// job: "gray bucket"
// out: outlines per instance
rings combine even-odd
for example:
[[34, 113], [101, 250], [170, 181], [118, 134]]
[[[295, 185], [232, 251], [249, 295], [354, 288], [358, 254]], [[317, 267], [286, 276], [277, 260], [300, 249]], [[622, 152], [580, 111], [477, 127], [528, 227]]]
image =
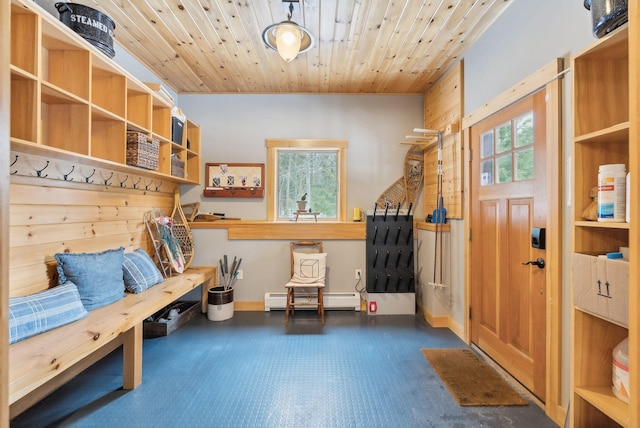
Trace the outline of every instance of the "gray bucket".
[[115, 26], [114, 21], [107, 15], [93, 8], [84, 5], [73, 3], [59, 2], [54, 4], [60, 15], [60, 20], [67, 26], [72, 29], [112, 59], [115, 55], [113, 48], [113, 41]]

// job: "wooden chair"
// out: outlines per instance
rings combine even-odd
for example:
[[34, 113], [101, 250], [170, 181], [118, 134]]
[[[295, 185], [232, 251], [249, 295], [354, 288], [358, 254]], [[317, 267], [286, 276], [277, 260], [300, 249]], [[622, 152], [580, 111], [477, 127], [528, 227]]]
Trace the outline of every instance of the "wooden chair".
[[322, 250], [322, 242], [314, 241], [299, 241], [290, 243], [291, 274], [291, 280], [284, 286], [287, 290], [287, 298], [285, 312], [285, 325], [288, 325], [289, 315], [289, 311], [293, 315], [296, 306], [317, 306], [317, 310], [320, 315], [322, 325], [324, 325], [324, 309], [323, 292], [325, 285], [326, 259], [326, 254]]

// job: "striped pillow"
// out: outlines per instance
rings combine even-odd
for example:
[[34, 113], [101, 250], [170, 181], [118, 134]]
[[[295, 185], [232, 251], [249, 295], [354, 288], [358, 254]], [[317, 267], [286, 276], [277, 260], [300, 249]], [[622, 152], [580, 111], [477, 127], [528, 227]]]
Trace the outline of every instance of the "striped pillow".
[[163, 277], [153, 261], [143, 249], [139, 249], [135, 251], [124, 255], [123, 269], [125, 288], [132, 293], [139, 293], [151, 287], [156, 284], [163, 282]]
[[76, 285], [71, 282], [67, 282], [63, 284], [41, 292], [26, 296], [15, 297], [9, 299], [9, 343], [13, 343], [83, 318], [89, 314], [83, 305]]

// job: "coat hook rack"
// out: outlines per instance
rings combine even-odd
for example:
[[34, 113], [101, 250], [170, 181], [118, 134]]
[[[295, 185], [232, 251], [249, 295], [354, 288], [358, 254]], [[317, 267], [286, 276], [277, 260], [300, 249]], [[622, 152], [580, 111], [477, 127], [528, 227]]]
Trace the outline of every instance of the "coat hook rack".
[[139, 177], [138, 181], [134, 183], [133, 184], [133, 189], [138, 189], [138, 186], [140, 182], [142, 179], [143, 178]]
[[36, 171], [37, 177], [41, 178], [45, 178], [48, 177], [48, 174], [42, 175], [42, 172], [49, 166], [50, 162], [47, 159], [46, 164], [42, 169], [38, 170], [36, 168]]
[[[18, 160], [18, 155], [15, 155], [15, 159], [14, 160], [10, 165], [11, 168]], [[11, 172], [11, 175], [17, 174], [18, 170], [14, 170], [16, 171]]]
[[104, 179], [104, 176], [103, 179], [104, 185], [109, 186], [111, 186], [112, 183], [110, 181], [114, 174], [112, 171], [110, 175], [108, 178]]
[[152, 185], [154, 181], [153, 179], [148, 183], [149, 184], [145, 183], [145, 190], [147, 190], [148, 191], [151, 185], [151, 183]]
[[121, 188], [125, 188], [126, 186], [125, 184], [129, 177], [127, 174], [125, 178], [123, 181], [119, 181], [120, 185]]
[[155, 191], [158, 192], [159, 192], [161, 187], [163, 183], [162, 181], [158, 184], [159, 185], [155, 187]]
[[69, 177], [73, 172], [75, 169], [75, 165], [72, 165], [72, 169], [67, 174], [63, 174], [64, 181], [73, 181], [73, 178], [69, 178]]
[[95, 167], [92, 172], [89, 176], [85, 176], [83, 175], [84, 178], [86, 183], [93, 183], [93, 180], [90, 180], [93, 175], [96, 173]]

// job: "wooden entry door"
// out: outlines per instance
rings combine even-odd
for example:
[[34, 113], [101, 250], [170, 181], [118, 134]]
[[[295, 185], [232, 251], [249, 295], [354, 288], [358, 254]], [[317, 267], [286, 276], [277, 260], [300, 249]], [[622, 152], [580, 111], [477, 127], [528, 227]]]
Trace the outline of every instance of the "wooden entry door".
[[544, 249], [533, 248], [531, 236], [533, 227], [545, 228], [547, 215], [546, 182], [545, 102], [544, 91], [540, 91], [478, 123], [470, 129], [472, 152], [471, 179], [471, 340], [539, 398], [545, 402], [546, 364], [546, 295], [545, 267], [525, 263], [542, 259], [546, 263]]

